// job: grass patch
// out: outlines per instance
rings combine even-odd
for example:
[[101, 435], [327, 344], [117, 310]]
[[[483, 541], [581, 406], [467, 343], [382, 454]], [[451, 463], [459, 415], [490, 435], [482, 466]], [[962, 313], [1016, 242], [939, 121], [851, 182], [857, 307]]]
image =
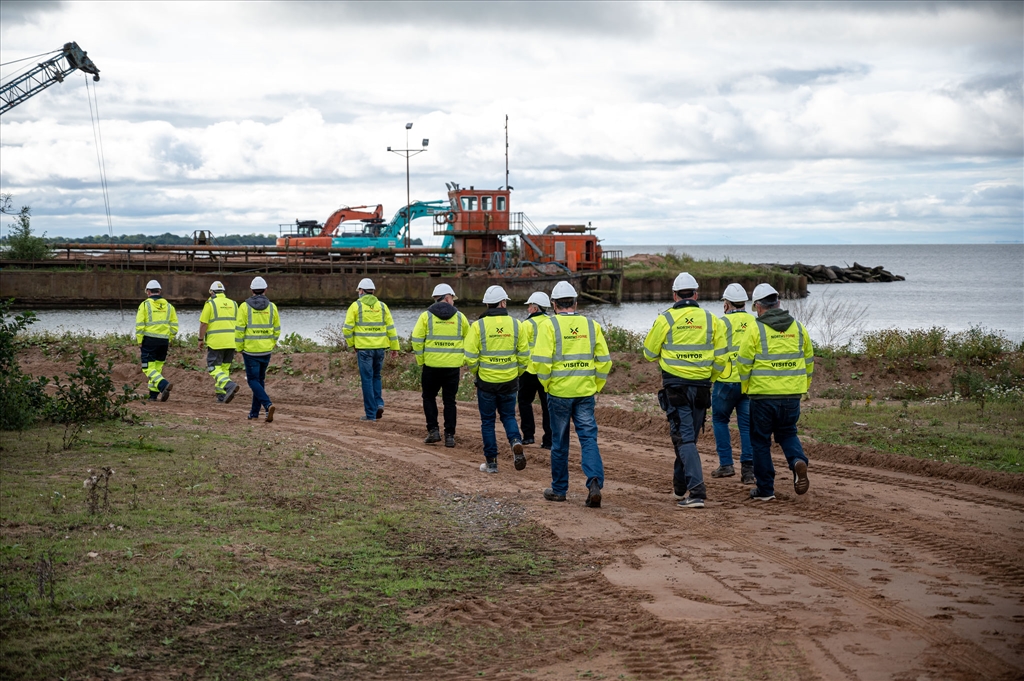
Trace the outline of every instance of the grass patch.
[[879, 451], [1008, 472], [1024, 472], [1024, 412], [1019, 401], [1012, 400], [981, 405], [959, 401], [889, 404], [846, 404], [839, 408], [805, 410], [801, 416], [801, 426], [819, 441], [835, 444], [873, 447]]
[[[0, 628], [3, 634], [0, 675], [5, 678], [93, 677], [119, 673], [245, 678], [288, 676], [298, 665], [306, 672], [320, 664], [380, 666], [432, 634], [406, 620], [408, 609], [458, 594], [499, 593], [506, 584], [537, 581], [555, 569], [542, 530], [530, 524], [517, 524], [479, 504], [472, 530], [466, 529], [462, 511], [441, 497], [405, 495], [405, 481], [395, 482], [315, 441], [296, 440], [249, 426], [211, 428], [202, 418], [184, 422], [161, 416], [155, 424], [105, 423], [84, 432], [78, 448], [60, 453], [61, 429], [44, 426], [4, 437], [0, 478]], [[114, 469], [105, 485], [84, 487], [82, 481]], [[353, 627], [373, 644], [351, 645]]]

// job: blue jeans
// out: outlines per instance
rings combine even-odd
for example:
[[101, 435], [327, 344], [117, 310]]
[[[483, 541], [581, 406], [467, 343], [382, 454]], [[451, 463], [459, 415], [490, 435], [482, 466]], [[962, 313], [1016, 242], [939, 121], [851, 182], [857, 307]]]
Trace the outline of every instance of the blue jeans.
[[750, 443], [749, 400], [742, 392], [740, 382], [728, 383], [716, 382], [713, 387], [712, 402], [712, 413], [713, 429], [720, 466], [730, 466], [734, 464], [729, 428], [730, 416], [735, 409], [741, 442], [740, 464], [752, 463], [753, 459]]
[[791, 470], [797, 461], [808, 461], [797, 434], [797, 424], [800, 413], [800, 398], [795, 398], [750, 400], [750, 437], [753, 454], [753, 463], [758, 492], [763, 495], [774, 494], [775, 471], [770, 452], [771, 439], [774, 434], [775, 441], [782, 449]]
[[477, 389], [477, 395], [478, 407], [481, 419], [481, 430], [484, 448], [484, 454], [487, 460], [494, 460], [498, 455], [498, 450], [495, 432], [496, 412], [502, 423], [507, 438], [510, 444], [521, 440], [520, 433], [516, 419], [515, 412], [517, 401], [517, 393], [499, 394], [491, 393]]
[[685, 390], [688, 397], [688, 405], [674, 406], [669, 403], [664, 405], [670, 428], [670, 433], [675, 452], [673, 488], [675, 494], [682, 497], [687, 491], [691, 497], [706, 499], [706, 489], [703, 478], [703, 471], [696, 444], [697, 432], [704, 422], [707, 410], [693, 407], [700, 386], [685, 386], [680, 389]]
[[368, 420], [376, 420], [377, 409], [382, 409], [385, 403], [382, 397], [382, 381], [381, 374], [383, 362], [385, 355], [385, 349], [357, 350], [357, 358], [362, 390], [365, 415]]
[[548, 408], [552, 434], [551, 461], [552, 483], [551, 489], [556, 494], [566, 494], [568, 490], [568, 475], [569, 428], [571, 419], [581, 447], [581, 463], [588, 487], [595, 479], [599, 487], [603, 489], [604, 471], [597, 440], [598, 431], [594, 413], [595, 397], [562, 398], [548, 394]]
[[271, 355], [255, 356], [243, 353], [243, 359], [247, 382], [252, 394], [252, 403], [249, 415], [255, 417], [259, 416], [261, 408], [269, 408], [272, 403], [265, 389], [265, 378]]

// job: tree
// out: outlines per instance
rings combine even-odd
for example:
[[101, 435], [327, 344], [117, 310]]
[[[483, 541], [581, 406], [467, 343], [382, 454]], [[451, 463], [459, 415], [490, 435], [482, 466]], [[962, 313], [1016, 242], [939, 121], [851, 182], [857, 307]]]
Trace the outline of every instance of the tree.
[[12, 202], [12, 194], [3, 194], [0, 198], [0, 212], [16, 216], [11, 225], [2, 254], [8, 259], [29, 261], [44, 260], [52, 257], [52, 253], [46, 241], [44, 232], [43, 237], [37, 237], [32, 234], [31, 223], [31, 210], [29, 206], [23, 206], [18, 213], [13, 213], [11, 208]]

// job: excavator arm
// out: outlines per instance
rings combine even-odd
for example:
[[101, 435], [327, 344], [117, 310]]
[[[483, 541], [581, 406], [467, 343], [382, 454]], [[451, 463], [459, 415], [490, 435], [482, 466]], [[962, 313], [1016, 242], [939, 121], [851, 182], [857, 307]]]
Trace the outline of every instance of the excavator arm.
[[92, 74], [94, 82], [100, 80], [98, 68], [81, 48], [74, 41], [65, 44], [59, 54], [39, 64], [31, 70], [8, 83], [0, 85], [0, 114], [4, 113], [54, 84], [64, 81], [65, 77], [77, 70]]
[[435, 201], [415, 201], [407, 207], [400, 208], [392, 220], [381, 232], [381, 236], [394, 239], [398, 242], [403, 242], [412, 221], [419, 218], [433, 215], [440, 212], [447, 212], [450, 208], [449, 202], [444, 200]]
[[372, 212], [361, 211], [371, 206], [344, 207], [340, 208], [331, 214], [324, 224], [319, 236], [323, 237], [334, 236], [342, 222], [356, 220], [372, 223], [379, 223], [383, 222], [383, 206], [378, 204]]

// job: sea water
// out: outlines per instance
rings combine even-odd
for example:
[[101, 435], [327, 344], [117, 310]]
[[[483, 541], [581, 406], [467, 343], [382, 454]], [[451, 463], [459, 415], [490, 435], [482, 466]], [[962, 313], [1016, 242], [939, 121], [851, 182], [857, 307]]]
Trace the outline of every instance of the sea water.
[[[1024, 340], [1024, 244], [999, 245], [723, 246], [648, 245], [644, 246], [604, 246], [622, 250], [626, 256], [638, 253], [685, 253], [697, 259], [730, 260], [734, 262], [804, 264], [885, 266], [890, 272], [907, 277], [905, 282], [861, 284], [808, 285], [809, 302], [826, 298], [834, 304], [846, 302], [864, 310], [863, 329], [946, 327], [953, 332], [979, 326], [1000, 333], [1017, 342]], [[39, 311], [35, 331], [61, 331], [134, 333], [135, 303], [122, 310], [72, 309]], [[663, 302], [586, 305], [580, 310], [602, 321], [640, 332], [648, 330], [657, 315], [671, 304]], [[282, 334], [295, 333], [323, 342], [325, 328], [342, 326], [346, 309], [286, 307], [282, 308]], [[408, 337], [423, 307], [392, 307], [396, 328], [400, 336]], [[178, 308], [180, 333], [198, 331], [200, 309]], [[721, 301], [701, 301], [701, 307], [719, 315], [722, 311]], [[481, 308], [472, 306], [472, 301], [459, 301], [459, 306], [473, 319]], [[511, 313], [525, 318], [525, 307], [514, 304]]]

